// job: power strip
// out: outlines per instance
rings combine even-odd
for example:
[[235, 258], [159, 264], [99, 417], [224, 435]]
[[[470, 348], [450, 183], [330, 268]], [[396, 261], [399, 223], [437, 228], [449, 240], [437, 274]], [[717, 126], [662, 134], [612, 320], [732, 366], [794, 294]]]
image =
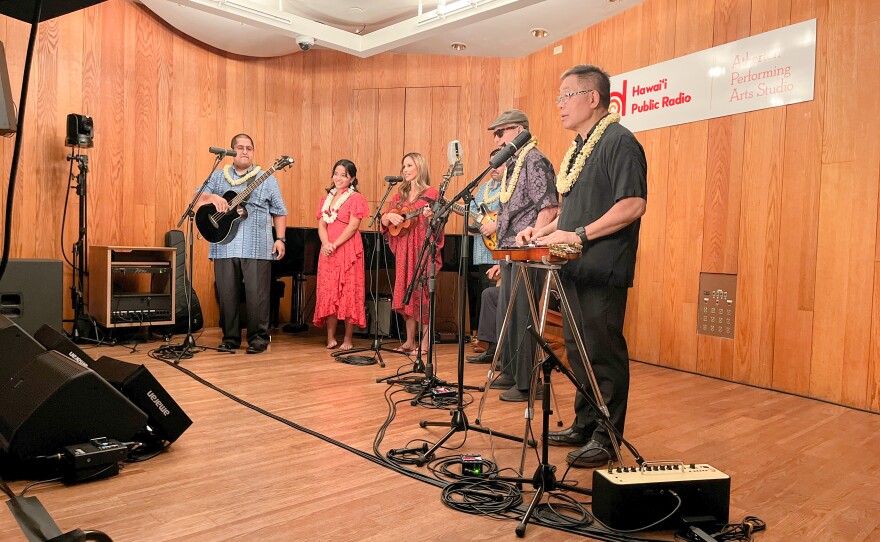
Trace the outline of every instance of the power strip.
[[[621, 530], [639, 530], [649, 527], [653, 530], [678, 528], [682, 516], [710, 516], [720, 523], [727, 523], [729, 515], [730, 477], [724, 473], [707, 464], [685, 464], [678, 462], [646, 463], [641, 467], [620, 467], [593, 471], [593, 497], [592, 510], [595, 517], [610, 528]], [[678, 500], [676, 494], [682, 502], [676, 511]]]

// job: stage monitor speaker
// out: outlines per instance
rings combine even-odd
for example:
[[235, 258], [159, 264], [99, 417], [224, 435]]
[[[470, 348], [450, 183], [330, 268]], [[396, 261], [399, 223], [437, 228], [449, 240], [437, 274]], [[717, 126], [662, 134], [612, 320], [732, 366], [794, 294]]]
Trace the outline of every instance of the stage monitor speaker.
[[36, 356], [46, 350], [38, 341], [13, 321], [0, 314], [0, 382], [6, 382]]
[[10, 259], [5, 273], [0, 284], [0, 314], [7, 316], [29, 333], [33, 333], [44, 323], [60, 329], [62, 322], [62, 262], [58, 260], [20, 259]]
[[123, 441], [129, 440], [147, 424], [147, 415], [93, 371], [83, 367], [64, 355], [54, 351], [48, 351], [36, 356], [8, 380], [0, 383], [0, 443], [11, 456], [20, 459], [29, 459], [42, 455], [50, 455], [60, 452], [63, 446], [84, 443], [95, 437], [105, 437]]
[[35, 339], [47, 349], [57, 351], [92, 369], [148, 415], [150, 426], [159, 438], [172, 442], [178, 439], [185, 430], [192, 424], [191, 420], [144, 365], [129, 363], [105, 356], [94, 360], [65, 336], [49, 326], [44, 325], [36, 332]]
[[93, 362], [92, 367], [95, 371], [121, 392], [148, 415], [149, 424], [159, 438], [172, 442], [178, 439], [192, 423], [190, 419], [144, 365], [129, 363], [104, 356]]
[[386, 295], [380, 295], [378, 301], [378, 317], [376, 313], [376, 304], [372, 295], [368, 294], [365, 304], [365, 310], [367, 322], [367, 327], [355, 327], [355, 331], [359, 334], [373, 336], [376, 334], [376, 327], [378, 326], [378, 336], [387, 337], [391, 335], [391, 297]]

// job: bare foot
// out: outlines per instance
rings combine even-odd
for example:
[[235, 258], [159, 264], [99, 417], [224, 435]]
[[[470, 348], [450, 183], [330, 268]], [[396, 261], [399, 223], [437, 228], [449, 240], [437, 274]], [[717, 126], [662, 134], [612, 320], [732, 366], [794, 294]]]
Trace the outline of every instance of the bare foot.
[[337, 342], [335, 339], [329, 339], [327, 343], [327, 349], [332, 349], [336, 348], [338, 343]]
[[340, 347], [339, 350], [344, 351], [351, 350], [353, 347], [352, 343], [347, 341], [344, 341]]
[[415, 346], [411, 343], [405, 343], [400, 346], [400, 347], [393, 349], [396, 351], [408, 354], [414, 347]]

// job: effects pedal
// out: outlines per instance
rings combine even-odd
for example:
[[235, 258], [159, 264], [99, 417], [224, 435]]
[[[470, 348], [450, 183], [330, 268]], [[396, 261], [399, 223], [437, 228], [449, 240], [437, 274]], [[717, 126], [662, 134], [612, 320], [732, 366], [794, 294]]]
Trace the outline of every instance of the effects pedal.
[[436, 387], [431, 389], [431, 396], [436, 398], [437, 397], [455, 397], [457, 392], [453, 389], [448, 387]]
[[64, 455], [66, 462], [64, 479], [66, 483], [76, 483], [95, 480], [113, 476], [119, 473], [119, 463], [128, 458], [129, 450], [126, 446], [113, 439], [101, 438], [92, 439], [87, 443], [64, 447]]
[[[651, 530], [678, 528], [682, 516], [710, 516], [720, 523], [727, 523], [729, 515], [730, 476], [706, 464], [685, 464], [678, 462], [647, 462], [640, 467], [620, 467], [593, 471], [593, 496], [592, 511], [596, 518], [609, 527], [620, 530], [640, 530], [650, 526]], [[681, 499], [680, 507], [677, 499]]]

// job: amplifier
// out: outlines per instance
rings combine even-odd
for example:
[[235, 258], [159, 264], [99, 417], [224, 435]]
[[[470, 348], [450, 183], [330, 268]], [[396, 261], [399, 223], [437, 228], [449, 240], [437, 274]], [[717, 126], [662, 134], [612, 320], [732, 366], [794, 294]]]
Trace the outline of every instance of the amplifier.
[[[640, 530], [649, 526], [651, 530], [673, 529], [680, 526], [682, 516], [713, 516], [718, 523], [727, 523], [729, 515], [730, 477], [707, 464], [647, 463], [641, 467], [620, 467], [593, 471], [592, 510], [595, 517], [609, 528], [620, 530]], [[675, 494], [682, 500], [677, 510], [678, 501]]]

